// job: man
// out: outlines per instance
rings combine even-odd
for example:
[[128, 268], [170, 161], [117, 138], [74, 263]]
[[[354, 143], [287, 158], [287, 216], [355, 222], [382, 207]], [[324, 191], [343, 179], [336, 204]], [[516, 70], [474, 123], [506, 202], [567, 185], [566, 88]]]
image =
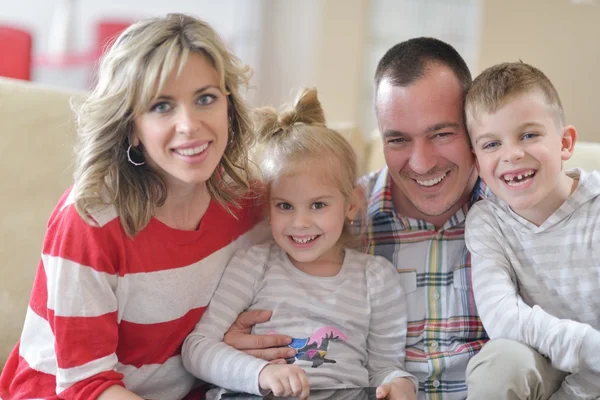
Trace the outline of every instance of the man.
[[[540, 382], [540, 375], [535, 372], [546, 360], [522, 344], [502, 340], [492, 341], [475, 357], [488, 339], [477, 313], [471, 285], [470, 258], [464, 242], [464, 224], [467, 211], [472, 204], [485, 196], [485, 187], [478, 178], [465, 126], [463, 105], [466, 93], [472, 81], [467, 65], [453, 47], [436, 39], [418, 38], [400, 43], [389, 50], [380, 61], [375, 74], [375, 108], [384, 146], [386, 167], [364, 178], [369, 198], [367, 234], [371, 253], [387, 257], [398, 269], [407, 297], [409, 315], [406, 368], [420, 379], [419, 399], [467, 399], [467, 382], [469, 387], [468, 400], [526, 398]], [[290, 338], [284, 337], [247, 336], [250, 325], [268, 320], [270, 313], [243, 313], [224, 339], [226, 343], [262, 358], [275, 359], [287, 357], [287, 348], [267, 348], [285, 345]]]
[[487, 338], [476, 311], [470, 280], [470, 260], [464, 244], [464, 225], [467, 210], [473, 202], [483, 197], [483, 186], [478, 179], [464, 121], [463, 102], [471, 81], [471, 75], [464, 61], [452, 47], [436, 39], [418, 38], [395, 45], [379, 62], [375, 77], [375, 109], [384, 147], [386, 167], [366, 178], [369, 198], [367, 230], [371, 251], [388, 259], [397, 267], [407, 294], [408, 307], [407, 368], [420, 379], [420, 391], [430, 394], [430, 398], [461, 399], [466, 397], [465, 371], [470, 358], [480, 350]]

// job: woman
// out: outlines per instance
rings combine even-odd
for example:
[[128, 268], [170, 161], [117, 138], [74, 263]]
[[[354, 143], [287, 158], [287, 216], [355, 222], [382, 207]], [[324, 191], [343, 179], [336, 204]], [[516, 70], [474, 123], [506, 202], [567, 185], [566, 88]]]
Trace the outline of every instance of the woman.
[[23, 332], [0, 377], [0, 398], [88, 399], [193, 399], [194, 378], [183, 368], [180, 352], [182, 342], [200, 318], [232, 253], [255, 242], [264, 236], [257, 197], [250, 194], [247, 152], [251, 137], [247, 107], [239, 92], [248, 83], [247, 68], [242, 67], [238, 59], [227, 51], [214, 30], [204, 22], [184, 15], [169, 15], [164, 18], [141, 21], [126, 30], [104, 56], [99, 69], [98, 83], [78, 110], [79, 132], [74, 186], [64, 194], [50, 218]]

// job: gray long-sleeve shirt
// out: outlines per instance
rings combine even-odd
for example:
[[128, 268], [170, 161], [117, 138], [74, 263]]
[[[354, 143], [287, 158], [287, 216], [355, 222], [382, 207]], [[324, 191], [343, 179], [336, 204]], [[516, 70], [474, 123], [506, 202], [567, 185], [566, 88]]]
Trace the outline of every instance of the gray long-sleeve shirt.
[[303, 367], [308, 375], [311, 389], [342, 388], [377, 386], [398, 377], [409, 377], [417, 386], [418, 380], [404, 370], [405, 344], [407, 329], [405, 298], [395, 270], [386, 259], [347, 249], [341, 271], [335, 277], [318, 277], [306, 274], [294, 267], [283, 250], [274, 243], [267, 243], [236, 253], [227, 268], [205, 314], [184, 343], [182, 356], [185, 367], [193, 374], [204, 380], [232, 390], [259, 394], [258, 377], [266, 362], [236, 350], [222, 342], [223, 336], [240, 313], [247, 309], [273, 310], [271, 320], [254, 327], [254, 334], [277, 333], [292, 336], [298, 352], [294, 364]]
[[571, 373], [553, 399], [566, 398], [595, 399], [600, 395], [600, 254], [600, 173], [575, 170], [568, 174], [579, 182], [577, 187], [561, 207], [557, 210], [539, 227], [514, 213], [506, 203], [496, 197], [476, 203], [469, 212], [466, 224], [466, 243], [472, 255], [472, 274], [475, 299], [483, 325], [491, 338], [507, 338], [525, 343], [549, 358], [555, 368]]

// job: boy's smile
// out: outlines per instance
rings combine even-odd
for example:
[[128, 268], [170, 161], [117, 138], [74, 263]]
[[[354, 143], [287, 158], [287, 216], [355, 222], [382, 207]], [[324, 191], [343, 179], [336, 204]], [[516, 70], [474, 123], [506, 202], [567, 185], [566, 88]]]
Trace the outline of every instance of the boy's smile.
[[534, 223], [539, 225], [563, 203], [571, 192], [572, 180], [562, 170], [562, 161], [570, 158], [576, 133], [571, 126], [561, 128], [553, 111], [540, 92], [534, 91], [511, 98], [494, 112], [482, 112], [471, 125], [470, 133], [474, 151], [477, 157], [477, 166], [481, 177], [494, 194], [509, 204], [513, 211]]
[[522, 189], [528, 186], [532, 181], [537, 171], [538, 170], [532, 169], [519, 170], [503, 174], [501, 177], [510, 188], [518, 189]]

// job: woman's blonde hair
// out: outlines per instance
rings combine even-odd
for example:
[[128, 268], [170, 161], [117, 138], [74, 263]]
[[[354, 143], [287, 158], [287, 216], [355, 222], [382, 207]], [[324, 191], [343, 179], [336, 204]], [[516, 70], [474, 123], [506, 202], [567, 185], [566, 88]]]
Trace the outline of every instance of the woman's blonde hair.
[[[321, 178], [338, 187], [347, 202], [357, 207], [359, 216], [364, 216], [365, 206], [364, 196], [356, 196], [358, 167], [356, 154], [346, 139], [338, 132], [327, 127], [325, 123], [325, 117], [315, 89], [305, 89], [299, 94], [292, 107], [279, 113], [272, 107], [258, 108], [254, 113], [255, 128], [260, 145], [256, 155], [264, 182], [268, 185], [279, 177], [294, 174], [304, 170], [318, 161], [317, 165], [323, 167]], [[358, 239], [361, 235], [349, 226], [354, 221], [347, 221], [339, 243], [345, 247], [364, 248], [363, 243]]]
[[156, 207], [164, 204], [168, 193], [165, 182], [147, 166], [137, 167], [128, 162], [126, 153], [133, 130], [133, 117], [146, 110], [159, 93], [171, 72], [180, 72], [191, 51], [199, 53], [212, 63], [220, 78], [220, 90], [228, 96], [228, 110], [230, 139], [220, 163], [206, 184], [211, 196], [229, 209], [229, 205], [238, 206], [236, 201], [249, 187], [248, 151], [253, 137], [248, 107], [241, 96], [241, 90], [247, 88], [251, 70], [227, 50], [221, 38], [207, 23], [187, 15], [170, 14], [165, 17], [143, 20], [132, 25], [122, 33], [108, 50], [100, 62], [97, 83], [82, 104], [74, 106], [78, 124], [78, 142], [76, 146], [75, 201], [77, 211], [86, 221], [91, 222], [89, 216], [92, 211], [111, 205], [115, 207], [125, 232], [132, 238], [149, 223]]

